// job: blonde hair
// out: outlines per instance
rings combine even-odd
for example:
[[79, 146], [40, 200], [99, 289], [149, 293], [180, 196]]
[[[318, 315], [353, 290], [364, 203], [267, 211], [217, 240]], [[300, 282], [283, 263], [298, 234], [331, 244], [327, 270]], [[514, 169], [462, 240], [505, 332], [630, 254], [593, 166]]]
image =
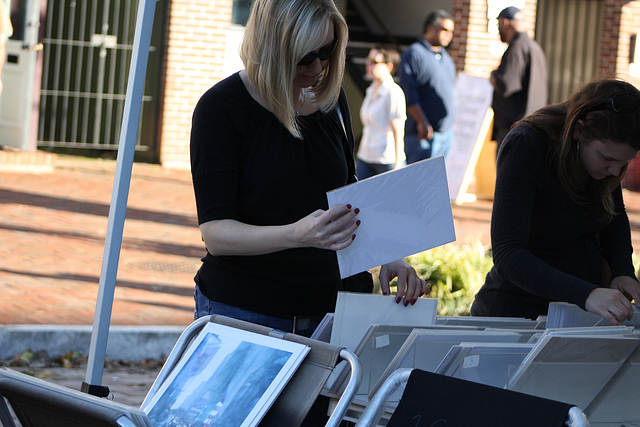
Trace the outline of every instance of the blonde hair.
[[240, 55], [248, 75], [249, 80], [257, 89], [268, 108], [296, 138], [302, 139], [293, 99], [293, 81], [296, 74], [297, 64], [305, 55], [319, 48], [318, 43], [327, 37], [331, 21], [334, 25], [334, 33], [338, 40], [337, 45], [327, 65], [318, 81], [312, 88], [315, 103], [321, 111], [326, 112], [334, 108], [338, 99], [343, 78], [348, 34], [347, 24], [332, 0], [254, 0], [241, 47]]

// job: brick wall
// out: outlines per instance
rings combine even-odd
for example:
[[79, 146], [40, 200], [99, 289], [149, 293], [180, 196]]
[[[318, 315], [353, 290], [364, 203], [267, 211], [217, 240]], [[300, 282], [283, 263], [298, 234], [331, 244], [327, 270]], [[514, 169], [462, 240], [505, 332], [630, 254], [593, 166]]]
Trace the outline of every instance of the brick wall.
[[[632, 70], [629, 63], [630, 41], [631, 36], [637, 34], [640, 30], [640, 2], [635, 1], [633, 2], [621, 2], [626, 4], [622, 5], [622, 10], [620, 26], [618, 37], [618, 45], [616, 67], [617, 74], [622, 78], [632, 83], [638, 87], [640, 87], [639, 69]], [[640, 57], [635, 57], [636, 64], [640, 64]], [[636, 43], [640, 43], [639, 39]]]
[[453, 59], [457, 69], [460, 70], [464, 69], [465, 59], [469, 30], [469, 6], [470, 0], [453, 0], [452, 16], [456, 25], [452, 42], [447, 49]]
[[226, 35], [231, 22], [232, 0], [172, 0], [168, 13], [168, 28], [166, 44], [166, 75], [161, 132], [161, 162], [165, 167], [182, 168], [189, 168], [189, 138], [192, 112], [199, 98], [208, 88], [221, 79], [223, 75]]
[[605, 0], [604, 5], [604, 21], [602, 39], [600, 49], [600, 64], [599, 71], [602, 76], [622, 78], [640, 87], [640, 79], [631, 73], [629, 61], [630, 39], [631, 35], [636, 34], [640, 29], [638, 24], [640, 21], [640, 1], [634, 0]]
[[604, 76], [611, 76], [615, 74], [616, 68], [618, 49], [618, 39], [617, 35], [619, 31], [621, 16], [623, 0], [605, 0], [604, 4], [603, 23], [603, 32], [601, 41], [600, 62], [600, 74]]

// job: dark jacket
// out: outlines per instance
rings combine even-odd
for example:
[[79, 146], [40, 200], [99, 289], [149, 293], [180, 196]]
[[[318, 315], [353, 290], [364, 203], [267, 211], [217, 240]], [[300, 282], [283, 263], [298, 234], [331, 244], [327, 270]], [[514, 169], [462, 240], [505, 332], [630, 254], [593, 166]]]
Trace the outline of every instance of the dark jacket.
[[503, 56], [500, 65], [492, 74], [495, 80], [495, 86], [492, 106], [495, 116], [495, 127], [508, 128], [514, 123], [529, 114], [546, 105], [548, 96], [546, 62], [544, 53], [538, 43], [531, 39], [526, 32], [515, 34]]

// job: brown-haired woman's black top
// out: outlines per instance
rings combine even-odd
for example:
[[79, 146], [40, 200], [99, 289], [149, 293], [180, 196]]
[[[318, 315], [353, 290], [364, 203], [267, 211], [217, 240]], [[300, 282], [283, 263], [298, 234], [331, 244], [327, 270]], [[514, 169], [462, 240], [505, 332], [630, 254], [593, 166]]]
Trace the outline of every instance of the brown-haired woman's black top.
[[[584, 309], [587, 297], [596, 287], [609, 285], [609, 278], [624, 275], [635, 277], [631, 256], [632, 250], [629, 221], [624, 208], [621, 186], [615, 189], [613, 196], [618, 214], [610, 220], [599, 219], [587, 208], [572, 201], [559, 182], [554, 164], [549, 160], [552, 141], [524, 125], [518, 125], [505, 139], [498, 158], [497, 176], [491, 224], [491, 232], [494, 266], [488, 275], [471, 308], [471, 315], [536, 318], [547, 313], [549, 302], [560, 301], [576, 304]], [[608, 264], [609, 274], [604, 264]]]

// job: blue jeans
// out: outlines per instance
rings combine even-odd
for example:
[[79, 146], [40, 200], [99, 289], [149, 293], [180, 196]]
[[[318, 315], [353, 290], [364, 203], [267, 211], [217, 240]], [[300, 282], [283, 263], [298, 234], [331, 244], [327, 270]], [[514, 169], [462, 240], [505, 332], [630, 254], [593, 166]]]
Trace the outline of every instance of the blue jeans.
[[449, 130], [444, 132], [434, 132], [433, 138], [431, 144], [431, 157], [436, 157], [440, 155], [447, 155], [451, 147], [453, 139], [453, 130]]
[[408, 164], [441, 155], [447, 155], [452, 144], [453, 136], [453, 130], [449, 130], [444, 132], [434, 132], [432, 140], [418, 140], [417, 135], [405, 135], [405, 153]]
[[356, 166], [357, 176], [359, 180], [361, 180], [389, 171], [393, 169], [393, 164], [384, 164], [370, 163], [357, 159]]
[[200, 290], [196, 285], [194, 294], [195, 304], [195, 308], [194, 319], [213, 314], [221, 315], [255, 324], [277, 329], [284, 332], [291, 332], [308, 337], [312, 334], [319, 323], [320, 319], [301, 318], [297, 318], [293, 320], [266, 315], [239, 308], [208, 299]]

